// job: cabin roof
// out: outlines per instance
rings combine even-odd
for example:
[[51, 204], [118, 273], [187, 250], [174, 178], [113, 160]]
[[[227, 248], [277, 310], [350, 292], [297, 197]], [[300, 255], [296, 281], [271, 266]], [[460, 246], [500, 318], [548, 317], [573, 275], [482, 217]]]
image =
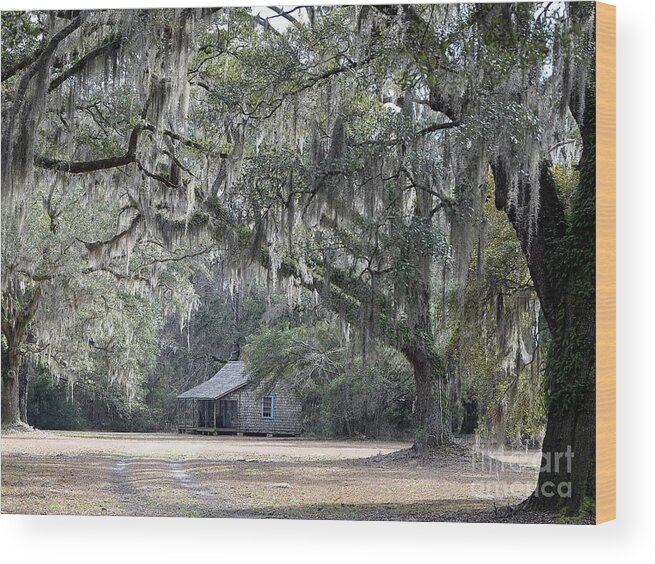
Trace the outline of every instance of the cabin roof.
[[197, 386], [178, 395], [176, 399], [217, 399], [247, 384], [248, 378], [245, 369], [245, 363], [241, 361], [230, 361], [225, 364], [213, 377]]

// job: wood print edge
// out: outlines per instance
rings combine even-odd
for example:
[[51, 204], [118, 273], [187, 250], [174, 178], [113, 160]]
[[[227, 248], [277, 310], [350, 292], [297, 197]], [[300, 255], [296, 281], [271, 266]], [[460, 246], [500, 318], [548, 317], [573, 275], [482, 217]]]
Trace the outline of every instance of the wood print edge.
[[597, 143], [596, 175], [597, 181], [596, 240], [597, 329], [596, 350], [597, 356], [596, 431], [596, 523], [602, 523], [616, 518], [616, 7], [608, 4], [596, 3], [596, 61], [597, 113], [596, 117]]

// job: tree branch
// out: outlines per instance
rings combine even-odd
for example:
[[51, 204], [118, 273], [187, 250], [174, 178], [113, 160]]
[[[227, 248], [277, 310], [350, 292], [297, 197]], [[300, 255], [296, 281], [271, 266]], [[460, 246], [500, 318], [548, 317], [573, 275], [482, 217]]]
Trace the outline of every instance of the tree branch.
[[38, 71], [40, 67], [48, 61], [63, 40], [80, 27], [82, 23], [82, 16], [78, 15], [71, 22], [52, 37], [41, 51], [32, 64], [28, 66], [28, 70], [22, 77], [16, 92], [16, 101], [22, 103], [25, 98], [25, 94], [30, 81]]
[[[136, 151], [138, 138], [141, 131], [148, 131], [153, 132], [157, 130], [154, 125], [140, 123], [132, 130], [127, 151], [124, 155], [87, 161], [69, 161], [49, 158], [44, 156], [36, 155], [34, 161], [35, 165], [41, 168], [61, 171], [76, 174], [86, 173], [125, 166], [136, 162]], [[169, 130], [163, 130], [163, 134], [185, 145], [213, 156], [218, 156], [221, 158], [227, 158], [229, 154], [224, 152], [216, 153], [208, 150], [199, 143]], [[152, 174], [144, 170], [148, 175]]]
[[33, 64], [40, 56], [44, 48], [38, 48], [33, 52], [17, 62], [13, 65], [2, 66], [1, 81], [4, 82], [12, 77], [22, 70]]
[[113, 246], [121, 239], [131, 234], [139, 228], [143, 221], [143, 217], [141, 213], [137, 213], [127, 228], [123, 231], [104, 241], [87, 242], [80, 240], [85, 246], [90, 253], [96, 252], [104, 246]]
[[127, 152], [123, 155], [102, 159], [87, 161], [67, 161], [49, 158], [37, 155], [34, 161], [36, 166], [46, 169], [57, 170], [74, 174], [85, 173], [125, 166], [136, 161], [136, 150], [139, 133], [143, 129], [143, 125], [138, 125], [131, 131]]
[[105, 43], [97, 47], [78, 60], [66, 70], [64, 71], [57, 77], [51, 81], [48, 90], [49, 93], [56, 89], [68, 79], [82, 70], [88, 63], [97, 58], [120, 48], [122, 38], [121, 34], [117, 34], [111, 38]]
[[458, 120], [454, 120], [449, 122], [443, 123], [436, 123], [426, 127], [420, 130], [416, 135], [423, 135], [434, 132], [440, 130], [449, 129], [454, 127], [458, 127], [462, 123]]

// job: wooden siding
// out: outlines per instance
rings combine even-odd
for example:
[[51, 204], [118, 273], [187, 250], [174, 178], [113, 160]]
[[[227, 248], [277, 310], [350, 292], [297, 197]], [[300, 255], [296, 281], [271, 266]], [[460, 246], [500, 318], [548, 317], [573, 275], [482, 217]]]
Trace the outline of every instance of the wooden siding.
[[[300, 434], [302, 426], [302, 413], [301, 402], [289, 388], [282, 384], [277, 384], [273, 390], [263, 393], [248, 385], [222, 399], [237, 399], [238, 403], [237, 425], [239, 432], [248, 433], [258, 433], [292, 435]], [[265, 418], [262, 414], [262, 396], [274, 396], [273, 418]]]

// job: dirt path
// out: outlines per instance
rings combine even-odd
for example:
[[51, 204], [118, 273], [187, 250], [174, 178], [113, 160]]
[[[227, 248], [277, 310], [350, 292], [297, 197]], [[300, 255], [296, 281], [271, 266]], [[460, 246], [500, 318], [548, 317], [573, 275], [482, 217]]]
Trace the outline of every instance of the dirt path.
[[498, 508], [523, 500], [535, 484], [538, 453], [503, 453], [496, 458], [462, 456], [463, 450], [433, 461], [399, 460], [385, 455], [408, 446], [402, 443], [367, 441], [329, 441], [164, 435], [125, 435], [110, 433], [50, 433], [2, 436], [2, 512], [11, 513], [217, 517], [256, 517], [328, 519], [487, 520], [497, 515]]

